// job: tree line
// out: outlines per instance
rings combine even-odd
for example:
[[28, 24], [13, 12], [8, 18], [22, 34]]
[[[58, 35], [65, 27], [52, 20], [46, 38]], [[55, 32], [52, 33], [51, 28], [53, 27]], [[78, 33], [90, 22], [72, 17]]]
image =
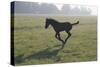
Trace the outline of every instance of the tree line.
[[91, 9], [87, 8], [84, 6], [79, 6], [81, 7], [75, 6], [73, 7], [75, 8], [71, 8], [71, 5], [67, 4], [64, 4], [61, 9], [60, 11], [55, 4], [44, 3], [30, 2], [13, 2], [14, 6], [15, 7], [11, 9], [14, 9], [14, 12], [17, 13], [31, 14], [58, 14], [71, 15], [91, 15]]

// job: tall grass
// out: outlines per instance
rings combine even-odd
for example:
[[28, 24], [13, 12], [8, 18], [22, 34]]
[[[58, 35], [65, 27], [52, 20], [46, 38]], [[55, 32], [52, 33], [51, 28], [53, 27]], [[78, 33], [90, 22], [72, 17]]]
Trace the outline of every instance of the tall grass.
[[[55, 38], [55, 32], [51, 26], [47, 29], [44, 28], [45, 22], [46, 17], [42, 16], [15, 16], [14, 21], [14, 46], [15, 52], [14, 50], [15, 57], [15, 61], [16, 65], [20, 65], [39, 64], [57, 63], [74, 62], [89, 61], [93, 61], [97, 60], [97, 38], [96, 23], [97, 17], [95, 16], [68, 16], [64, 17], [54, 16], [52, 18], [56, 19], [56, 20], [64, 22], [68, 21], [69, 22], [74, 23], [78, 20], [80, 21], [79, 25], [73, 26], [73, 29], [71, 31], [72, 35], [69, 39], [64, 48], [65, 49], [60, 50], [59, 48], [60, 48], [62, 44]], [[61, 36], [63, 40], [64, 39], [67, 37], [67, 33], [65, 32], [61, 32]]]

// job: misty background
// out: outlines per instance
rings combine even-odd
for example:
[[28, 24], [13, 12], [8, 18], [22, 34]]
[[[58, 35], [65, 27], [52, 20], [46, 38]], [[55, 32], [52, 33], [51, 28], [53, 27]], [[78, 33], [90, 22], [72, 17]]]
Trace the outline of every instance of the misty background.
[[96, 13], [93, 14], [93, 9], [92, 9], [87, 6], [77, 5], [63, 4], [56, 4], [46, 3], [32, 2], [22, 2], [16, 1], [18, 2], [14, 2], [10, 3], [14, 6], [11, 6], [11, 8], [12, 12], [10, 13], [21, 14], [42, 14], [57, 15], [84, 15], [82, 16], [87, 15], [96, 15]]

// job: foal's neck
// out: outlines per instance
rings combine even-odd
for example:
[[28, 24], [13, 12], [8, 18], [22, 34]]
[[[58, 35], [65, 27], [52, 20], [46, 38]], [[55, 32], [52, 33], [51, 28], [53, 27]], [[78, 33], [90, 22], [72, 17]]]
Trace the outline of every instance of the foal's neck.
[[54, 26], [60, 23], [57, 22], [59, 21], [53, 20], [50, 22], [52, 26]]

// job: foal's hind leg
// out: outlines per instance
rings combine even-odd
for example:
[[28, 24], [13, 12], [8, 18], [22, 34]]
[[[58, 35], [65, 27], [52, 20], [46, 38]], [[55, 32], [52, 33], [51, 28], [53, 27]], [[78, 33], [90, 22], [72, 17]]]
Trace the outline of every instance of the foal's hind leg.
[[61, 38], [59, 33], [58, 36], [58, 40], [59, 38], [60, 42], [61, 40], [64, 45], [64, 42]]
[[71, 35], [71, 33], [66, 31], [68, 34], [68, 36], [65, 40], [65, 44]]
[[65, 45], [65, 44], [70, 36], [71, 36], [71, 33], [66, 31], [68, 34], [67, 38], [65, 40], [64, 44], [63, 44], [61, 49], [63, 49]]
[[55, 37], [64, 44], [64, 41], [61, 39], [60, 34], [60, 33], [56, 33]]

